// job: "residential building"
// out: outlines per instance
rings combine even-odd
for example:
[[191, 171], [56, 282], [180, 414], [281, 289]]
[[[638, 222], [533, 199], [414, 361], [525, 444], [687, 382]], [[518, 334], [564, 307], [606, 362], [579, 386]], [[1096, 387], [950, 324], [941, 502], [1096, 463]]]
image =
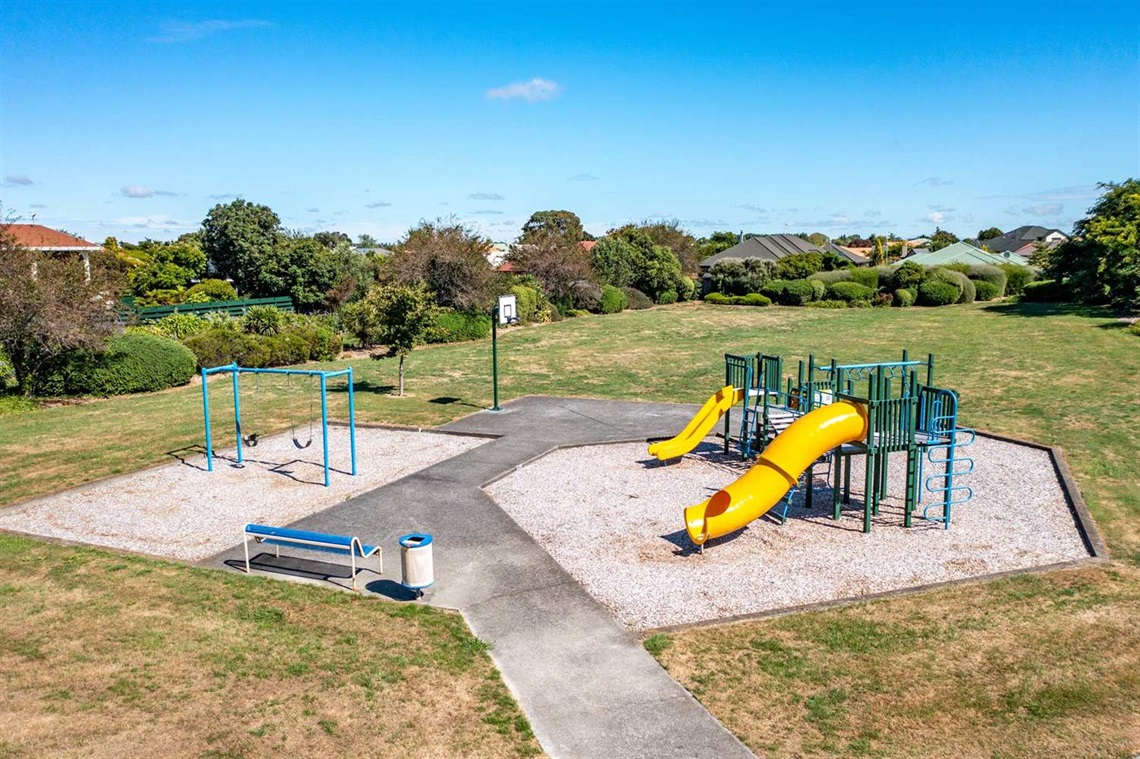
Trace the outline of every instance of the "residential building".
[[55, 255], [66, 256], [78, 256], [83, 260], [85, 271], [90, 279], [90, 255], [103, 250], [102, 245], [97, 245], [76, 236], [38, 224], [3, 224], [3, 229], [22, 247]]
[[1031, 225], [1027, 225], [1016, 228], [998, 237], [982, 241], [983, 245], [992, 252], [1000, 254], [1011, 253], [1027, 258], [1035, 252], [1037, 244], [1043, 244], [1051, 249], [1070, 238], [1065, 233], [1057, 229]]
[[927, 267], [957, 263], [962, 263], [970, 265], [981, 264], [989, 264], [993, 265], [1010, 264], [1021, 266], [1028, 266], [1026, 260], [1017, 254], [1008, 252], [1000, 254], [993, 253], [982, 250], [965, 242], [958, 242], [934, 251], [927, 250], [917, 251], [903, 260], [907, 262], [913, 262]]

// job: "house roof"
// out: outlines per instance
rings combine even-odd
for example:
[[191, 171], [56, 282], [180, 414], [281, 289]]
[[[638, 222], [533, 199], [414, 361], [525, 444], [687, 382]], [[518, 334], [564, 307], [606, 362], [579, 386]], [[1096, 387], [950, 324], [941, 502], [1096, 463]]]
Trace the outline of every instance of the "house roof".
[[7, 224], [2, 226], [6, 232], [10, 234], [18, 245], [31, 249], [53, 251], [92, 251], [101, 250], [102, 246], [94, 244], [76, 236], [36, 224]]
[[904, 260], [926, 266], [933, 266], [954, 263], [999, 265], [1010, 263], [1023, 266], [1028, 265], [1023, 258], [1013, 253], [996, 254], [984, 251], [964, 242], [958, 242], [938, 250], [917, 252]]
[[1036, 242], [1041, 241], [1051, 234], [1056, 233], [1061, 234], [1067, 239], [1068, 235], [1058, 229], [1032, 225], [1025, 225], [1010, 231], [998, 237], [983, 241], [984, 245], [995, 253], [1002, 253], [1010, 251], [1019, 251]]
[[825, 252], [833, 252], [848, 261], [858, 266], [870, 264], [870, 259], [849, 248], [829, 242], [821, 248]]
[[815, 247], [809, 242], [797, 236], [781, 235], [765, 235], [748, 238], [729, 248], [713, 255], [699, 262], [699, 268], [709, 268], [719, 261], [727, 259], [738, 259], [757, 258], [762, 260], [777, 261], [792, 253], [819, 252], [819, 248]]

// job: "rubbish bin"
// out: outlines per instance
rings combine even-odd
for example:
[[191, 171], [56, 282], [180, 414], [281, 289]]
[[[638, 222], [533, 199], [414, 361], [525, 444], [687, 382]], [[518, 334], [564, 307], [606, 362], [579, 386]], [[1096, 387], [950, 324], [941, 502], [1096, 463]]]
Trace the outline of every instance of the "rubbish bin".
[[431, 586], [434, 582], [433, 558], [432, 547], [433, 539], [431, 535], [423, 533], [412, 533], [400, 537], [402, 572], [402, 583], [406, 588], [416, 591], [417, 596], [421, 595], [424, 588]]

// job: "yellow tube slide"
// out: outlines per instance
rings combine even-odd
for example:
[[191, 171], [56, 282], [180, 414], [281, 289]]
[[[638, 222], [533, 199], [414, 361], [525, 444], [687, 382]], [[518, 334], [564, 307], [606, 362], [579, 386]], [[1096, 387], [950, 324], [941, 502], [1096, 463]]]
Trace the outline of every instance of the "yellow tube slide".
[[705, 437], [723, 415], [743, 398], [743, 390], [730, 386], [726, 386], [709, 398], [680, 434], [670, 439], [651, 444], [648, 449], [648, 453], [662, 461], [682, 456], [695, 448]]
[[728, 534], [743, 527], [767, 512], [794, 486], [800, 474], [820, 456], [842, 444], [860, 441], [866, 437], [868, 425], [866, 409], [862, 405], [846, 401], [841, 401], [817, 409], [798, 419], [774, 439], [760, 456], [754, 466], [738, 479], [706, 501], [685, 509], [686, 530], [694, 544], [701, 545], [708, 540]]

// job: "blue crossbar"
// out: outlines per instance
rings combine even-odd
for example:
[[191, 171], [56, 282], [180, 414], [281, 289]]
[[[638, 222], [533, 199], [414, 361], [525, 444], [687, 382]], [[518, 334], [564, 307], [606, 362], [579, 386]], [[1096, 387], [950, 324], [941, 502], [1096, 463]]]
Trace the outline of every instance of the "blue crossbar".
[[366, 559], [374, 555], [380, 556], [380, 566], [379, 573], [383, 573], [383, 561], [381, 547], [363, 544], [357, 537], [329, 534], [288, 528], [254, 524], [247, 524], [245, 528], [245, 549], [246, 571], [250, 573], [249, 539], [253, 539], [256, 543], [277, 546], [277, 556], [281, 555], [278, 548], [293, 546], [309, 550], [321, 551], [350, 556], [352, 563], [352, 587], [356, 591], [356, 558]]

